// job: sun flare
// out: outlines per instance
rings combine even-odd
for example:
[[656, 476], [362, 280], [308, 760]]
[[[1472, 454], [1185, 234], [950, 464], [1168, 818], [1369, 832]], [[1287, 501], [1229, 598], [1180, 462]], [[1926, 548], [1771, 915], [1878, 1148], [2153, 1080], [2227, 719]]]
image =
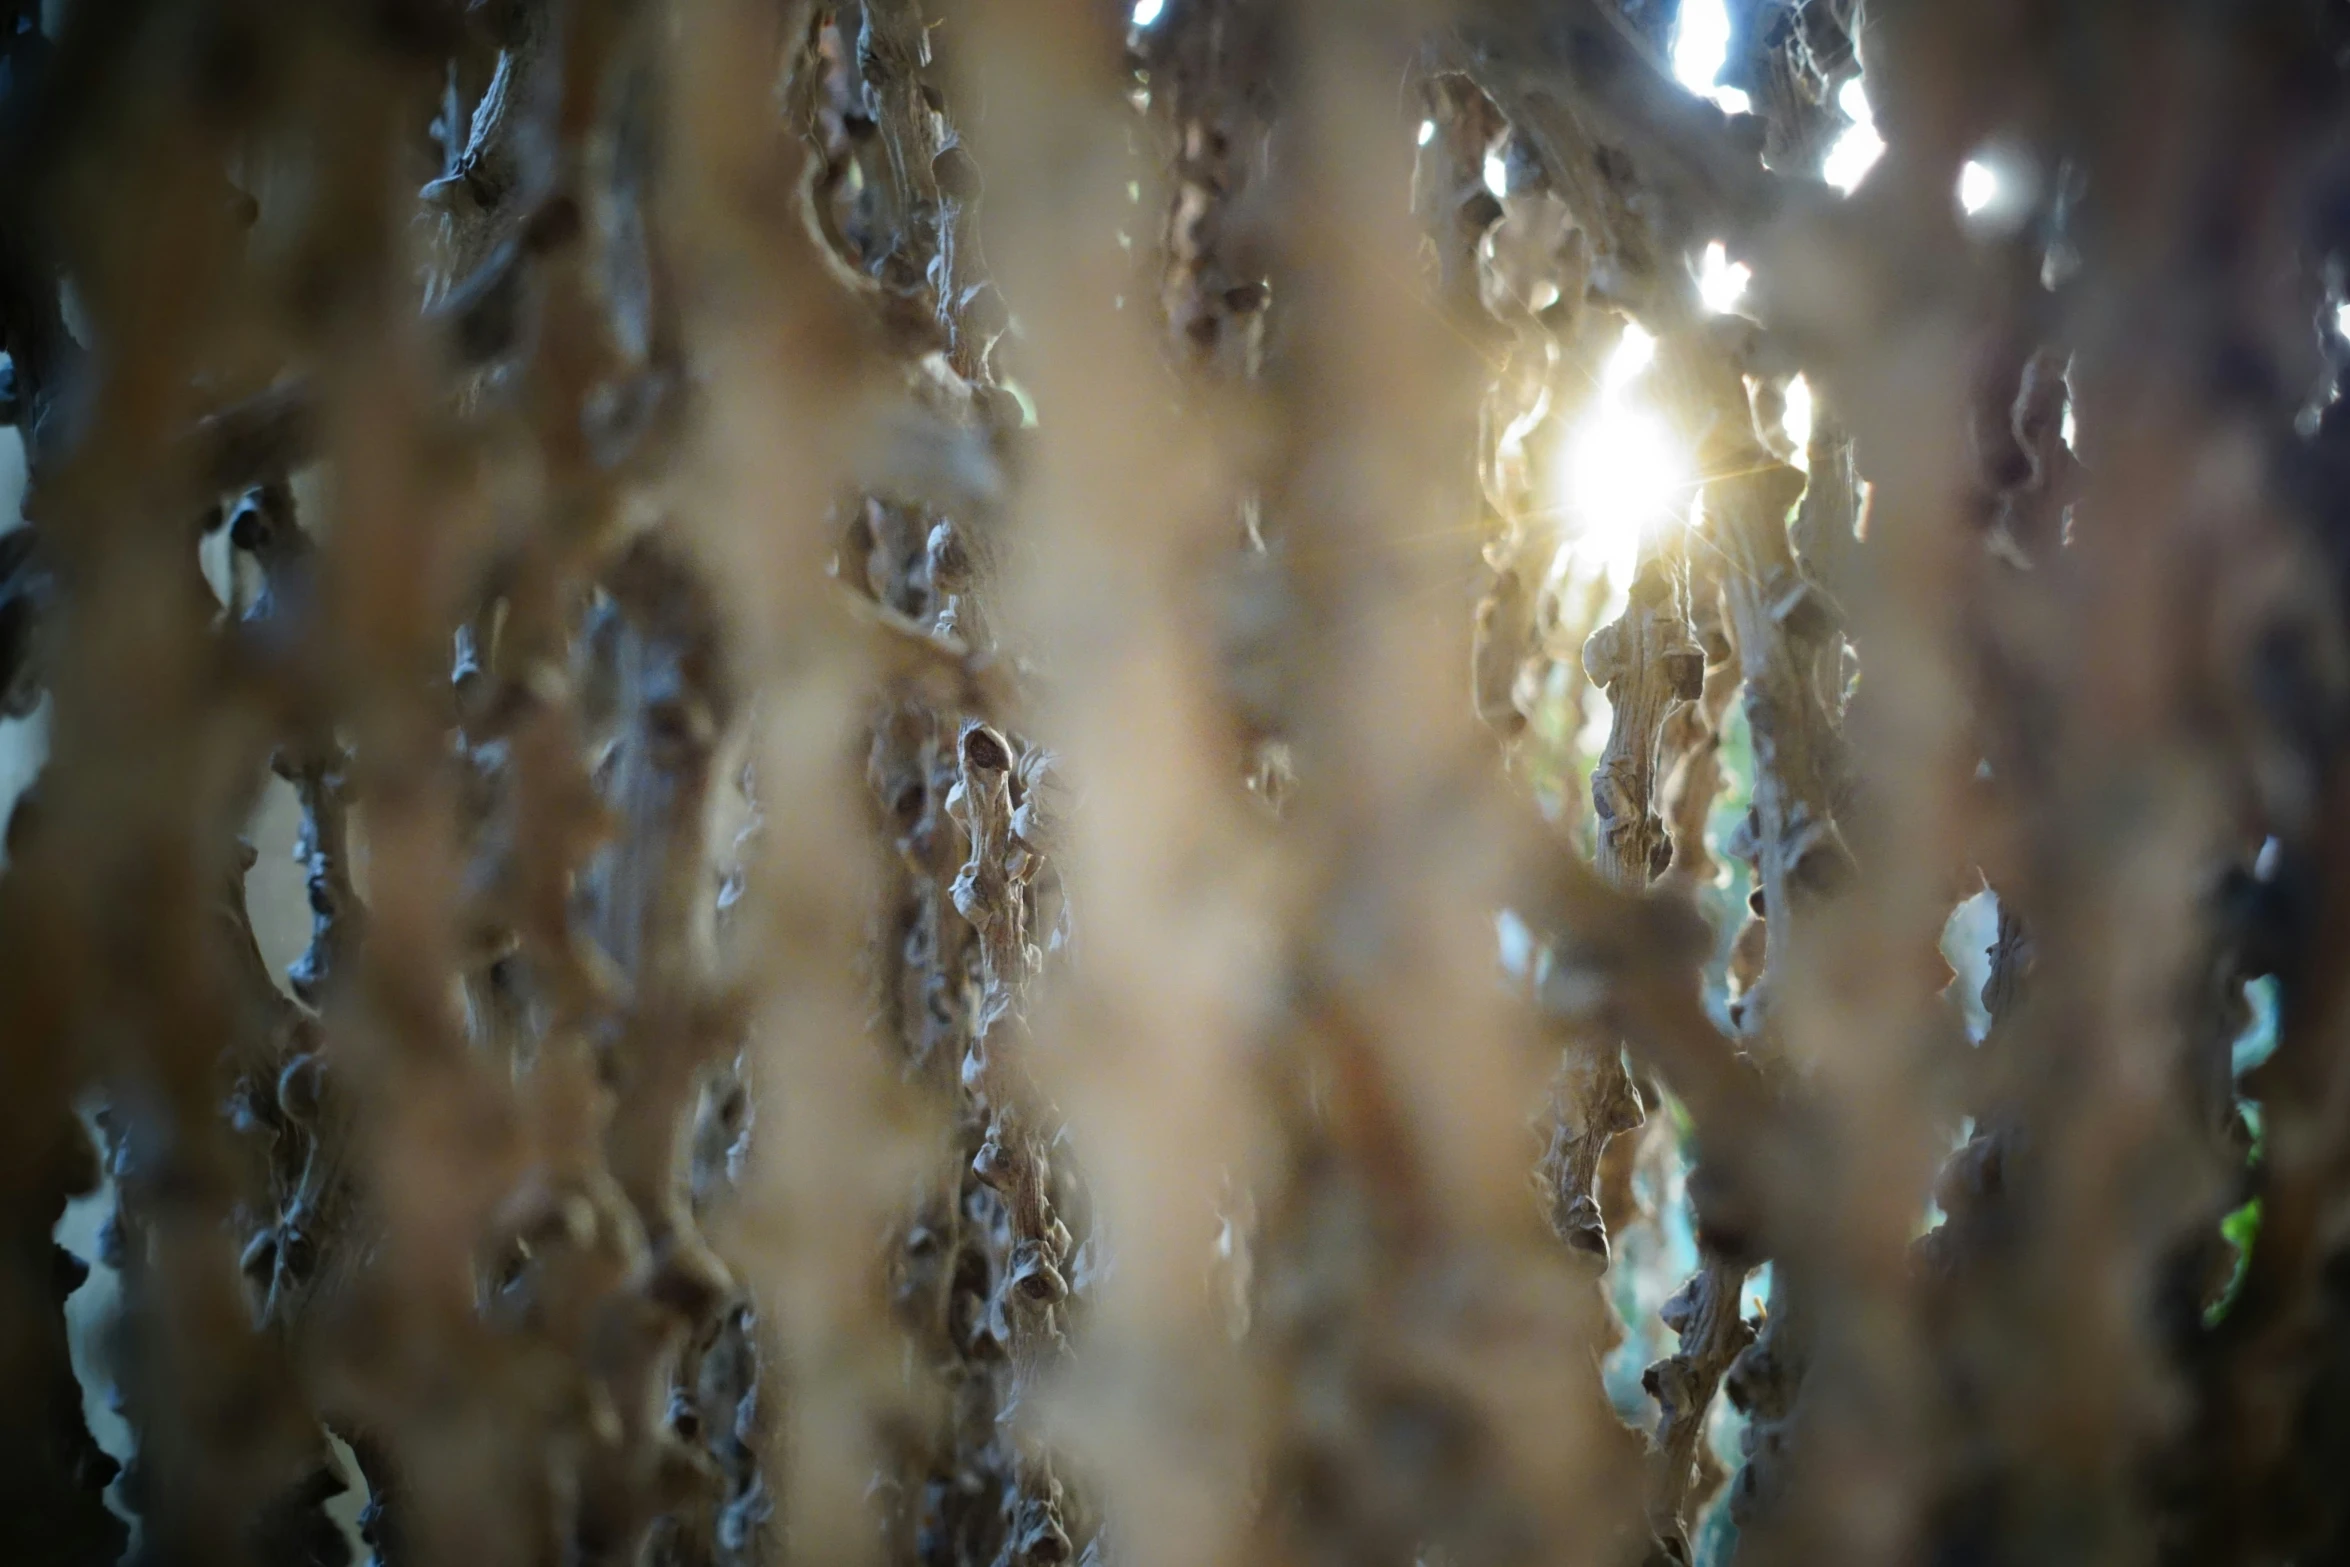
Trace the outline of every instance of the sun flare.
[[1656, 356], [1656, 340], [1636, 324], [1629, 324], [1601, 371], [1594, 401], [1568, 430], [1560, 453], [1555, 498], [1560, 521], [1562, 566], [1572, 559], [1579, 573], [1601, 572], [1618, 593], [1628, 589], [1643, 545], [1686, 516], [1693, 478], [1685, 449], [1667, 422], [1649, 401], [1640, 382]]
[[1653, 540], [1686, 509], [1690, 478], [1682, 447], [1663, 418], [1636, 395], [1626, 378], [1605, 379], [1597, 402], [1569, 435], [1563, 455], [1561, 507], [1565, 548], [1582, 558], [1586, 569], [1599, 568], [1617, 589], [1628, 588], [1644, 542]]

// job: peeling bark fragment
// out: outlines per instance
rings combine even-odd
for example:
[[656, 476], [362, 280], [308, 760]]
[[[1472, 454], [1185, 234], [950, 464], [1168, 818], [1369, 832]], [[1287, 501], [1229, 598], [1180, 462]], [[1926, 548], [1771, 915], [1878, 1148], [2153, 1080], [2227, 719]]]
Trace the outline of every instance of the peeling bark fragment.
[[1706, 662], [1698, 697], [1672, 709], [1660, 737], [1660, 760], [1665, 774], [1659, 792], [1661, 813], [1669, 830], [1672, 857], [1663, 881], [1689, 890], [1713, 884], [1718, 870], [1707, 840], [1708, 821], [1725, 779], [1720, 759], [1721, 735], [1729, 704], [1738, 692], [1742, 676], [1726, 634], [1717, 573], [1692, 561], [1690, 577], [1693, 640], [1703, 650]]
[[[1803, 475], [1770, 457], [1757, 435], [1738, 369], [1699, 336], [1667, 338], [1658, 351], [1675, 413], [1694, 438], [1701, 472], [1707, 475], [1700, 501], [1706, 533], [1722, 554], [1722, 598], [1742, 669], [1744, 702], [1755, 763], [1752, 816], [1758, 892], [1772, 917], [1772, 950], [1784, 940], [1784, 919], [1809, 900], [1831, 893], [1850, 876], [1851, 856], [1834, 824], [1844, 766], [1841, 747], [1813, 677], [1818, 648], [1837, 627], [1817, 588], [1803, 577], [1789, 538], [1789, 518], [1805, 488]], [[1761, 1025], [1751, 1007], [1745, 1027], [1751, 1034]]]
[[1651, 1488], [1649, 1520], [1653, 1532], [1677, 1561], [1692, 1559], [1685, 1520], [1692, 1501], [1703, 1501], [1725, 1478], [1705, 1441], [1705, 1426], [1714, 1391], [1756, 1334], [1741, 1314], [1748, 1266], [1710, 1257], [1701, 1269], [1662, 1309], [1663, 1323], [1679, 1336], [1681, 1348], [1674, 1356], [1654, 1363], [1643, 1374], [1643, 1387], [1657, 1402], [1660, 1411], [1652, 1460], [1657, 1476]]
[[1529, 651], [1533, 632], [1531, 596], [1515, 570], [1499, 572], [1475, 611], [1475, 646], [1473, 656], [1474, 699], [1478, 717], [1503, 740], [1513, 739], [1525, 729], [1527, 719], [1516, 703], [1519, 676]]
[[[1672, 565], [1654, 555], [1641, 566], [1622, 617], [1595, 631], [1583, 650], [1583, 668], [1594, 685], [1607, 691], [1614, 713], [1610, 735], [1593, 772], [1591, 789], [1601, 872], [1611, 885], [1632, 892], [1644, 887], [1668, 867], [1673, 849], [1662, 818], [1653, 809], [1663, 728], [1673, 710], [1701, 696], [1706, 655], [1692, 639]], [[1552, 1093], [1559, 1117], [1541, 1171], [1554, 1230], [1571, 1246], [1606, 1262], [1609, 1247], [1593, 1183], [1609, 1138], [1642, 1124], [1643, 1110], [1614, 1042], [1573, 1046]]]
[[1705, 652], [1693, 641], [1670, 566], [1653, 556], [1636, 577], [1624, 616], [1596, 631], [1583, 649], [1583, 666], [1592, 683], [1608, 692], [1614, 715], [1612, 729], [1593, 773], [1592, 798], [1597, 821], [1601, 872], [1616, 886], [1635, 891], [1662, 872], [1671, 851], [1663, 820], [1654, 812], [1660, 737], [1673, 709], [1702, 695]]
[[958, 780], [945, 805], [969, 842], [969, 853], [950, 890], [955, 909], [980, 933], [985, 993], [980, 1005], [979, 1032], [982, 1037], [1012, 1003], [1015, 990], [1030, 970], [1023, 901], [1009, 861], [1012, 853], [1012, 756], [1004, 741], [982, 722], [970, 721], [962, 730], [957, 753]]

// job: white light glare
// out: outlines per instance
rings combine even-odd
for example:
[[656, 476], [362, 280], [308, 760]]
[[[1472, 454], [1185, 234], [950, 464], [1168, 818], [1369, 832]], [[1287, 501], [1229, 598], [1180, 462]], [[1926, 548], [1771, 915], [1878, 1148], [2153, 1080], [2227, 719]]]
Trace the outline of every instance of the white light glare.
[[1723, 243], [1716, 241], [1708, 244], [1701, 260], [1699, 287], [1701, 301], [1708, 312], [1715, 314], [1728, 313], [1744, 293], [1751, 277], [1751, 269], [1743, 263], [1729, 263]]
[[1424, 119], [1419, 125], [1417, 135], [1417, 145], [1424, 147], [1430, 144], [1435, 134], [1436, 128], [1435, 122], [1430, 119]]
[[1136, 0], [1130, 18], [1133, 26], [1139, 28], [1148, 28], [1159, 19], [1164, 10], [1165, 0]]
[[2334, 314], [2334, 327], [2338, 335], [2350, 340], [2350, 302], [2336, 307]]
[[1999, 181], [1993, 170], [1979, 161], [1969, 161], [1962, 169], [1958, 185], [1957, 195], [1962, 210], [1969, 215], [1979, 213], [1996, 199], [1999, 193]]
[[1588, 411], [1568, 430], [1556, 474], [1556, 513], [1561, 519], [1560, 571], [1598, 571], [1619, 595], [1629, 588], [1644, 544], [1687, 514], [1692, 479], [1686, 454], [1674, 431], [1641, 396], [1635, 383], [1657, 355], [1657, 340], [1637, 325], [1629, 323], [1600, 372], [1599, 385]]
[[1668, 522], [1687, 482], [1678, 448], [1664, 422], [1653, 412], [1606, 398], [1574, 438], [1568, 450], [1570, 525], [1590, 554], [1604, 561], [1610, 578], [1629, 584], [1643, 539]]
[[1486, 187], [1497, 198], [1506, 196], [1508, 191], [1507, 163], [1499, 153], [1487, 153], [1483, 168], [1483, 177]]
[[1804, 377], [1798, 374], [1789, 381], [1783, 393], [1782, 429], [1793, 448], [1795, 466], [1808, 470], [1808, 444], [1813, 422], [1813, 401], [1811, 391]]
[[1855, 189], [1886, 148], [1876, 130], [1861, 78], [1856, 76], [1847, 81], [1839, 92], [1838, 105], [1853, 123], [1831, 148], [1823, 164], [1823, 176], [1829, 184], [1847, 193]]

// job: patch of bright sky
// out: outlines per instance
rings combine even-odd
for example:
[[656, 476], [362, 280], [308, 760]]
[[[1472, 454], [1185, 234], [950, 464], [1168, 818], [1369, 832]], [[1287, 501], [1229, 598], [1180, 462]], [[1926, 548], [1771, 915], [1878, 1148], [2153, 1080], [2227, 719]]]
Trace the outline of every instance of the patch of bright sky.
[[1497, 150], [1486, 155], [1483, 167], [1483, 180], [1490, 192], [1498, 198], [1508, 195], [1508, 175], [1506, 161]]
[[1876, 130], [1861, 78], [1856, 76], [1845, 83], [1839, 92], [1838, 105], [1853, 123], [1829, 150], [1823, 165], [1823, 175], [1829, 184], [1847, 193], [1856, 188], [1869, 169], [1883, 153], [1885, 145]]
[[1989, 948], [1995, 943], [1998, 929], [1998, 898], [1986, 886], [1956, 905], [1947, 919], [1939, 941], [1940, 952], [1956, 976], [1949, 992], [1965, 1020], [1970, 1039], [1979, 1044], [1989, 1028], [1989, 1015], [1980, 995], [1989, 975]]
[[2336, 307], [2334, 315], [2335, 331], [2346, 339], [2350, 339], [2350, 302]]
[[1739, 89], [1719, 86], [1715, 82], [1725, 63], [1732, 30], [1723, 0], [1683, 0], [1673, 43], [1672, 66], [1675, 78], [1697, 95], [1710, 98], [1727, 112], [1743, 113], [1751, 106], [1747, 95]]
[[1132, 25], [1138, 28], [1147, 28], [1154, 24], [1160, 17], [1164, 10], [1165, 0], [1136, 0], [1130, 18]]
[[2240, 1075], [2265, 1063], [2274, 1052], [2277, 1042], [2280, 998], [2275, 976], [2265, 976], [2248, 983], [2244, 991], [2253, 1015], [2245, 1030], [2232, 1044], [2232, 1071]]
[[1534, 976], [1536, 944], [1532, 931], [1523, 918], [1514, 911], [1504, 908], [1496, 913], [1496, 928], [1501, 964], [1505, 973], [1514, 979], [1529, 980]]
[[1744, 293], [1751, 278], [1751, 269], [1742, 263], [1729, 263], [1723, 243], [1716, 241], [1707, 246], [1701, 261], [1698, 285], [1702, 303], [1710, 313], [1719, 314], [1729, 312]]

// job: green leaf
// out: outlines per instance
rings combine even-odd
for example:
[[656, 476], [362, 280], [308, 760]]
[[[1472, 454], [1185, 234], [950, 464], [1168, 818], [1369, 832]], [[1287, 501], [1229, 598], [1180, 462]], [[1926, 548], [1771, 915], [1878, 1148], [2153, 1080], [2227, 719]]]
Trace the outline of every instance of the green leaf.
[[2242, 1287], [2261, 1222], [2261, 1201], [2255, 1197], [2230, 1213], [2220, 1223], [2220, 1233], [2236, 1251], [2236, 1261], [2229, 1280], [2218, 1299], [2204, 1313], [2205, 1326], [2213, 1326], [2223, 1320], [2234, 1305]]

